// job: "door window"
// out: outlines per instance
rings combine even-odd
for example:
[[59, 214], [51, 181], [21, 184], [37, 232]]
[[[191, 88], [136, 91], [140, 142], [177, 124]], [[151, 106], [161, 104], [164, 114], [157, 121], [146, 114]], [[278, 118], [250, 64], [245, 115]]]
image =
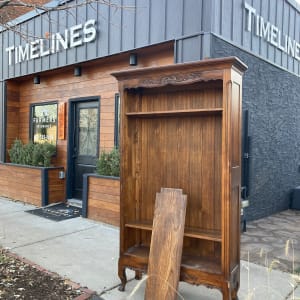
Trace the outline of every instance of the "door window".
[[83, 155], [96, 156], [97, 152], [97, 124], [98, 122], [97, 117], [98, 109], [96, 108], [81, 108], [79, 112], [79, 141], [78, 145], [79, 147], [79, 155]]

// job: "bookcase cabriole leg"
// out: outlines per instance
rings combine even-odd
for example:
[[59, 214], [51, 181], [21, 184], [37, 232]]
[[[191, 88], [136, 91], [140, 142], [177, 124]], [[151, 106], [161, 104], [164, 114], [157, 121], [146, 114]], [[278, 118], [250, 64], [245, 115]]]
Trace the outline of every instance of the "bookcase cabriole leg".
[[223, 296], [223, 300], [238, 300], [238, 288], [234, 287], [229, 282], [224, 284], [221, 290]]
[[135, 279], [137, 280], [141, 280], [142, 278], [142, 272], [138, 270], [136, 270], [135, 273]]
[[224, 283], [222, 289], [223, 300], [232, 300], [231, 295], [231, 289], [229, 281], [228, 283]]
[[238, 300], [238, 294], [237, 296], [238, 290], [233, 290], [232, 293], [231, 299], [234, 300]]
[[233, 287], [231, 293], [231, 298], [234, 300], [238, 300], [238, 294], [239, 286], [239, 282], [236, 282], [234, 289]]
[[121, 284], [119, 288], [119, 291], [125, 291], [125, 286], [127, 282], [126, 271], [126, 267], [122, 265], [122, 264], [119, 259], [118, 274], [118, 275], [121, 281]]

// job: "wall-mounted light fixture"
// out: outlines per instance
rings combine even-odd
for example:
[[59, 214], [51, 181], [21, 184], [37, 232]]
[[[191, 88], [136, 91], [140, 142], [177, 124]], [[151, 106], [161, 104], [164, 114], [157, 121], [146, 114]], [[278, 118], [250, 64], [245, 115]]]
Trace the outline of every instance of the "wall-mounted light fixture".
[[80, 66], [76, 66], [74, 69], [74, 76], [81, 76], [82, 71]]
[[35, 84], [40, 84], [40, 77], [41, 76], [37, 75], [35, 77], [34, 75], [33, 82]]
[[135, 53], [131, 53], [129, 59], [129, 65], [131, 66], [133, 66], [137, 65], [138, 61], [137, 54]]

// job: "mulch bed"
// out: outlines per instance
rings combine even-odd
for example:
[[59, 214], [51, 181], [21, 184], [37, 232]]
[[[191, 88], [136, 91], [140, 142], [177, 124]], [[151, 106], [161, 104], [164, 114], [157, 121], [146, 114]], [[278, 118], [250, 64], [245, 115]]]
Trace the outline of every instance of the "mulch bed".
[[10, 300], [14, 299], [55, 300], [67, 300], [72, 299], [83, 300], [92, 297], [93, 292], [87, 289], [81, 288], [76, 284], [61, 278], [56, 274], [47, 271], [38, 266], [7, 251], [0, 248], [0, 299]]

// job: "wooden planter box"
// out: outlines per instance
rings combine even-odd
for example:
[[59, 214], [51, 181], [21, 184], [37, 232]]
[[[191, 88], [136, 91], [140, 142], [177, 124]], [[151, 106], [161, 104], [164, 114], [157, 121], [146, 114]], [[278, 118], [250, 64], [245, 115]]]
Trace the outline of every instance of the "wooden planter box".
[[82, 212], [82, 216], [88, 218], [106, 223], [117, 226], [119, 226], [120, 216], [120, 181], [118, 177], [113, 177], [103, 176], [95, 174], [85, 174], [83, 180], [83, 193]]
[[0, 196], [8, 197], [9, 198], [38, 206], [44, 206], [53, 203], [60, 202], [65, 200], [65, 179], [59, 179], [59, 172], [64, 171], [64, 167], [46, 167], [48, 168], [28, 166], [8, 163], [0, 163]]

